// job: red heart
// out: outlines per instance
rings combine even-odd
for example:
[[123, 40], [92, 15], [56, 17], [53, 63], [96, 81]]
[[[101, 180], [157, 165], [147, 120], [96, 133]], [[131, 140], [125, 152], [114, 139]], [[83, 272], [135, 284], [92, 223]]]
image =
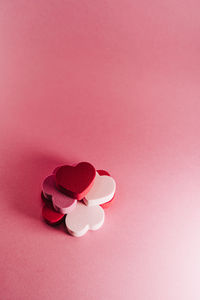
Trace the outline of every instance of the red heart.
[[65, 214], [62, 214], [54, 210], [54, 209], [50, 201], [49, 202], [49, 203], [44, 204], [42, 211], [42, 215], [44, 219], [47, 223], [52, 225], [56, 224], [61, 223], [65, 216]]
[[89, 191], [93, 185], [96, 174], [96, 170], [95, 169], [90, 163], [86, 162], [82, 162], [77, 165], [78, 166], [73, 167], [68, 165], [60, 167], [56, 172], [55, 177], [57, 186], [59, 189], [70, 197], [74, 198], [78, 200], [82, 200]]

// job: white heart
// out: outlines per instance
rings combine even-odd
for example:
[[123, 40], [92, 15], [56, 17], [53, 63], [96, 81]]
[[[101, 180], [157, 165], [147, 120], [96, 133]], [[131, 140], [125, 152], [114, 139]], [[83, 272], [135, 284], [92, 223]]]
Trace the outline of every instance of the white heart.
[[78, 237], [82, 236], [89, 230], [96, 230], [100, 228], [103, 225], [105, 216], [103, 208], [99, 206], [88, 207], [83, 203], [79, 201], [78, 201], [75, 209], [67, 215], [66, 214], [65, 223], [69, 233], [74, 236]]
[[97, 172], [96, 175], [94, 183], [91, 189], [88, 193], [83, 200], [86, 205], [89, 206], [93, 206], [103, 204], [111, 200], [114, 196], [116, 188], [116, 184], [114, 179], [111, 177], [106, 175], [100, 176]]

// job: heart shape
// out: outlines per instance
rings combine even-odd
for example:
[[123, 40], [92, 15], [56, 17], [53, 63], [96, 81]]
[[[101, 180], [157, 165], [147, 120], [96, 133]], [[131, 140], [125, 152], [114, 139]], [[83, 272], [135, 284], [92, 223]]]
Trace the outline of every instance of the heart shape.
[[61, 222], [63, 219], [65, 215], [65, 214], [60, 213], [54, 210], [52, 205], [50, 201], [49, 200], [49, 204], [45, 203], [42, 210], [42, 215], [44, 219], [48, 224], [55, 225]]
[[78, 201], [74, 199], [67, 196], [58, 190], [56, 186], [55, 179], [54, 175], [47, 176], [43, 183], [42, 187], [43, 193], [46, 199], [52, 200], [52, 201], [54, 209], [60, 213], [64, 214], [68, 214], [69, 213], [75, 208], [77, 202]]
[[[103, 209], [108, 208], [109, 208], [115, 197], [115, 194], [112, 199], [109, 201], [105, 203], [100, 205]], [[104, 175], [111, 176], [107, 171], [103, 170], [97, 170], [97, 171], [100, 176]]]
[[56, 184], [59, 189], [63, 192], [70, 197], [78, 200], [82, 200], [84, 197], [90, 190], [94, 182], [94, 181], [96, 174], [95, 168], [89, 163], [87, 162], [82, 162], [75, 166], [75, 167], [67, 165], [59, 168], [58, 169], [55, 173]]
[[70, 213], [71, 214], [66, 215], [65, 223], [69, 233], [74, 236], [79, 237], [84, 235], [89, 230], [97, 230], [103, 225], [105, 216], [104, 211], [100, 206], [92, 206], [90, 207], [79, 201], [78, 200], [76, 208]]
[[116, 188], [116, 184], [114, 179], [110, 176], [104, 175], [100, 176], [97, 172], [96, 175], [94, 183], [91, 189], [87, 194], [83, 200], [86, 205], [89, 206], [93, 206], [103, 204], [109, 202], [114, 196]]

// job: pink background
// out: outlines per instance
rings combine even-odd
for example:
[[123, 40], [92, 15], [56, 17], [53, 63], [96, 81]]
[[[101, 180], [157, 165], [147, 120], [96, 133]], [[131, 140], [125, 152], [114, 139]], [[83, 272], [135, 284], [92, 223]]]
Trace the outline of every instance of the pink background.
[[[0, 214], [1, 218], [0, 233], [0, 299], [6, 300], [37, 299], [47, 299], [116, 300], [120, 299], [155, 300], [200, 300], [200, 294], [200, 97], [200, 35], [199, 0], [138, 1], [128, 0], [96, 1], [92, 0], [70, 1], [1, 0], [0, 5], [0, 177]], [[40, 194], [42, 180], [58, 165], [65, 163], [76, 163], [87, 160], [98, 169], [107, 169], [117, 181], [117, 195], [112, 207], [106, 210], [106, 220], [103, 228], [96, 232], [91, 232], [81, 238], [74, 238], [66, 234], [63, 225], [53, 229], [42, 221]]]

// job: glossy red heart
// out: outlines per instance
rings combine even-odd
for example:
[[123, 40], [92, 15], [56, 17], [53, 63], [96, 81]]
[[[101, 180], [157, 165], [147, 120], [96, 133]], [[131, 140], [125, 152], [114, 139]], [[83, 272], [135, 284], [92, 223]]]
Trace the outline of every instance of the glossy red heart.
[[75, 167], [67, 165], [60, 167], [55, 173], [56, 184], [59, 189], [64, 193], [70, 197], [80, 200], [84, 198], [84, 196], [88, 193], [92, 186], [93, 185], [96, 174], [96, 170], [95, 169], [90, 163], [86, 162], [82, 162], [75, 166]]

